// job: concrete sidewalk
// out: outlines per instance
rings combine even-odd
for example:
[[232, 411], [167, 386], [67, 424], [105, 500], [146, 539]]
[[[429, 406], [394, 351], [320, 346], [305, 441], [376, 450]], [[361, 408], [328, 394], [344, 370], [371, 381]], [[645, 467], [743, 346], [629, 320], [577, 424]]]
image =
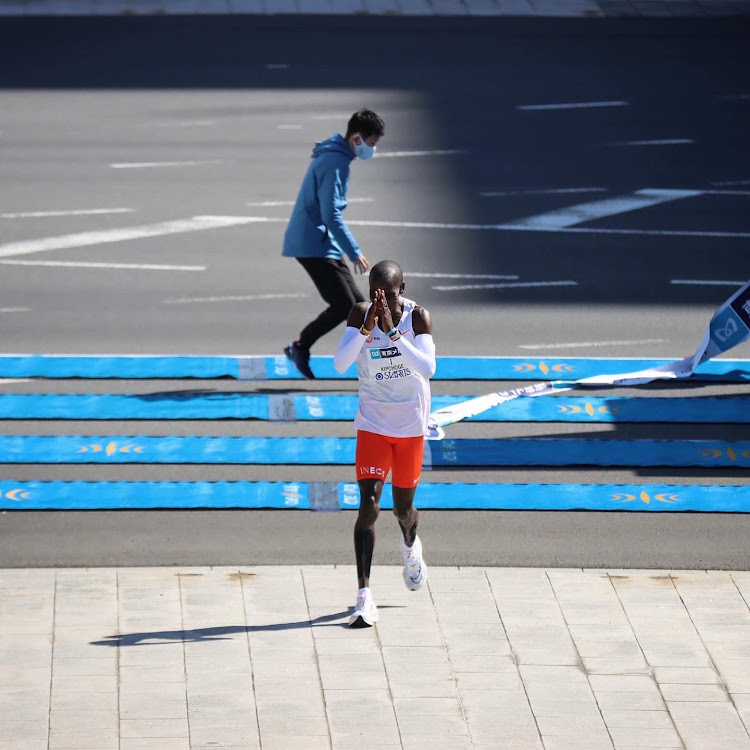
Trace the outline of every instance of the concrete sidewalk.
[[404, 588], [399, 567], [376, 567], [371, 585], [382, 616], [376, 629], [350, 630], [344, 625], [356, 592], [354, 570], [348, 566], [240, 568], [8, 569], [0, 571], [0, 750], [72, 749], [77, 750], [207, 750], [213, 748], [280, 750], [403, 748], [408, 750], [669, 748], [745, 750], [750, 747], [750, 573], [452, 568], [432, 568], [428, 590], [412, 593]]
[[0, 0], [0, 15], [44, 16], [97, 15], [143, 15], [244, 14], [261, 15], [298, 14], [420, 16], [462, 16], [581, 17], [618, 17], [622, 18], [691, 17], [750, 15], [750, 0]]

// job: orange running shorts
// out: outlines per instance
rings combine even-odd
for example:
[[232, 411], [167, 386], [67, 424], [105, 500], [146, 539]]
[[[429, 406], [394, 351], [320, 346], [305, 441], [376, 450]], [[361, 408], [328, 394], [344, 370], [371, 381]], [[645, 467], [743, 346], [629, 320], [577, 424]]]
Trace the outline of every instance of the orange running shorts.
[[370, 479], [379, 479], [384, 482], [392, 469], [392, 485], [401, 488], [411, 488], [416, 486], [420, 479], [423, 457], [424, 437], [391, 437], [361, 430], [357, 432], [356, 457], [355, 462], [357, 480]]

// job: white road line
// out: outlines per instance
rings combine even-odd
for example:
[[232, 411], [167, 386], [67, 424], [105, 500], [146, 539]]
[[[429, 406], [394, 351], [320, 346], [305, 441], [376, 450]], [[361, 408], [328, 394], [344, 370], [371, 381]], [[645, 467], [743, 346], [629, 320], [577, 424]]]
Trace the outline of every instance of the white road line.
[[163, 304], [177, 304], [200, 303], [222, 302], [233, 301], [250, 301], [276, 299], [305, 298], [310, 296], [306, 294], [288, 293], [279, 293], [277, 294], [261, 294], [234, 296], [191, 298], [180, 298], [163, 300]]
[[629, 102], [625, 101], [600, 101], [598, 102], [560, 103], [535, 105], [520, 105], [516, 107], [519, 110], [531, 111], [532, 110], [550, 110], [573, 109], [629, 106]]
[[301, 125], [289, 124], [281, 124], [276, 126], [276, 129], [283, 130], [301, 130], [302, 126]]
[[191, 166], [209, 165], [222, 163], [222, 160], [196, 160], [194, 161], [170, 161], [148, 162], [120, 163], [111, 163], [109, 166], [114, 169], [128, 169], [153, 168]]
[[585, 348], [615, 346], [636, 345], [658, 343], [666, 343], [665, 339], [642, 339], [640, 340], [622, 340], [594, 342], [561, 343], [549, 344], [539, 344], [519, 345], [519, 349], [530, 350], [562, 349], [569, 348]]
[[207, 266], [191, 266], [169, 265], [114, 263], [83, 262], [63, 261], [34, 261], [12, 260], [0, 260], [0, 265], [32, 266], [74, 268], [141, 270], [168, 271], [179, 271], [198, 272], [206, 270]]
[[703, 191], [687, 190], [667, 190], [647, 189], [638, 191], [633, 194], [579, 204], [538, 215], [507, 222], [504, 226], [516, 226], [542, 228], [563, 228], [573, 226], [580, 223], [640, 209], [676, 200], [700, 195]]
[[750, 195], [750, 191], [736, 190], [705, 190], [703, 194], [714, 195], [727, 195], [748, 196]]
[[265, 65], [266, 69], [273, 70], [277, 70], [288, 69], [291, 67], [290, 64], [284, 63], [273, 63]]
[[345, 122], [351, 117], [351, 113], [328, 113], [324, 114], [314, 115], [312, 119], [319, 120], [341, 120]]
[[5, 307], [0, 309], [0, 313], [11, 313], [30, 312], [32, 308], [24, 307]]
[[[750, 232], [697, 231], [620, 229], [577, 227], [546, 227], [504, 224], [458, 224], [419, 222], [406, 222], [363, 220], [348, 220], [347, 224], [351, 226], [363, 226], [372, 227], [395, 228], [494, 231], [531, 231], [588, 234], [634, 235], [653, 236], [698, 237], [738, 238], [750, 238]], [[286, 221], [286, 219], [270, 219], [265, 217], [260, 221]]]
[[404, 276], [411, 278], [435, 278], [460, 279], [515, 280], [519, 279], [518, 275], [473, 274], [445, 273], [434, 273], [420, 272], [404, 271]]
[[144, 123], [139, 126], [143, 128], [164, 128], [177, 127], [182, 128], [210, 126], [216, 124], [216, 120], [184, 120], [182, 121], [165, 121], [153, 123]]
[[621, 142], [615, 142], [607, 145], [615, 147], [646, 146], [677, 145], [693, 144], [695, 140], [687, 138], [675, 138], [671, 139], [638, 140]]
[[547, 189], [529, 190], [507, 191], [500, 191], [480, 192], [479, 197], [503, 197], [529, 195], [558, 194], [570, 194], [596, 192], [607, 192], [607, 189], [602, 187], [584, 187], [580, 188]]
[[[290, 201], [269, 201], [247, 202], [245, 205], [252, 207], [270, 207], [293, 206], [295, 205], [295, 201], [288, 200]], [[346, 200], [348, 204], [357, 203], [371, 203], [375, 200], [371, 198], [351, 198]]]
[[717, 187], [728, 186], [737, 186], [750, 185], [750, 178], [745, 180], [716, 181], [710, 184]]
[[221, 228], [258, 222], [267, 222], [269, 219], [252, 217], [196, 216], [191, 218], [117, 229], [94, 231], [13, 242], [0, 245], [0, 258], [63, 249], [88, 246], [181, 233]]
[[374, 157], [380, 158], [434, 156], [466, 154], [466, 150], [425, 150], [423, 151], [412, 151], [376, 152]]
[[548, 281], [546, 282], [527, 282], [507, 283], [489, 284], [467, 285], [441, 286], [432, 286], [434, 290], [444, 291], [465, 290], [501, 289], [516, 288], [551, 287], [570, 286], [576, 286], [579, 284], [574, 281]]
[[740, 286], [745, 283], [745, 281], [709, 280], [688, 280], [677, 279], [669, 281], [672, 285], [695, 285], [718, 286]]
[[30, 382], [32, 378], [0, 378], [0, 386], [10, 384], [26, 382]]
[[28, 212], [6, 213], [0, 214], [0, 218], [10, 219], [27, 218], [59, 217], [64, 216], [92, 215], [130, 213], [135, 209], [127, 208], [103, 208], [101, 209], [84, 209], [68, 210], [46, 211], [34, 211]]

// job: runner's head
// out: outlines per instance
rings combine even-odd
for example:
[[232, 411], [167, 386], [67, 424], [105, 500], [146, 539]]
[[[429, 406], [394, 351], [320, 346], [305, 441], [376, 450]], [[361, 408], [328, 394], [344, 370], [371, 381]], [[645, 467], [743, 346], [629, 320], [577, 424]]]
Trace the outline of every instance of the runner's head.
[[359, 158], [368, 159], [374, 154], [376, 144], [386, 131], [383, 119], [373, 111], [368, 109], [361, 109], [353, 114], [349, 120], [345, 137], [350, 147]]
[[395, 324], [400, 319], [401, 311], [400, 296], [405, 288], [402, 269], [394, 260], [384, 260], [377, 263], [371, 268], [369, 276], [370, 299], [374, 301], [376, 290], [381, 289], [385, 292], [386, 300]]

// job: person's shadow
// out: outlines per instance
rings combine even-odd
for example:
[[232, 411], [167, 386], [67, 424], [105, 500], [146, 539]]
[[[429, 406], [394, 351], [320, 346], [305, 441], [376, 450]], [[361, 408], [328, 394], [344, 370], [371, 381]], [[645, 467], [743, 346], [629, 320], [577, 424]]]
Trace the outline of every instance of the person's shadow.
[[[101, 640], [90, 642], [90, 645], [117, 647], [127, 646], [160, 645], [184, 642], [196, 643], [221, 640], [228, 640], [230, 636], [243, 633], [281, 631], [308, 628], [315, 625], [348, 629], [348, 622], [332, 622], [349, 616], [353, 610], [353, 606], [344, 611], [322, 616], [309, 620], [263, 625], [251, 625], [223, 626], [183, 630], [171, 630], [121, 634], [106, 636]], [[379, 609], [397, 608], [396, 605], [379, 606]]]

